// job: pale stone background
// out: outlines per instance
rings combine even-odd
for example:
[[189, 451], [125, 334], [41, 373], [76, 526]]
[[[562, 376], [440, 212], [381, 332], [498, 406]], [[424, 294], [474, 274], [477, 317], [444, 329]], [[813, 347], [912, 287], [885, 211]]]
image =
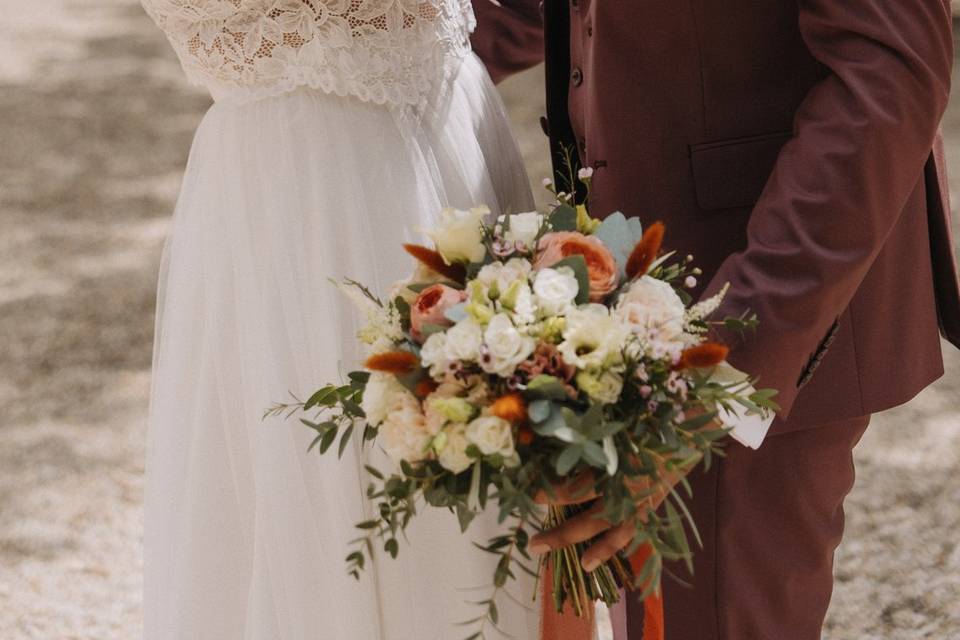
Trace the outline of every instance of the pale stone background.
[[[193, 132], [209, 100], [186, 85], [166, 43], [132, 0], [0, 0], [0, 353], [0, 640], [125, 640], [139, 637], [141, 511], [145, 406], [149, 381], [154, 287], [160, 249]], [[907, 407], [879, 416], [858, 450], [859, 480], [849, 502], [847, 539], [838, 555], [838, 584], [825, 635], [830, 640], [960, 638], [960, 405], [960, 355], [948, 348], [948, 375]], [[536, 71], [510, 81], [503, 89], [535, 181], [547, 173], [539, 127], [541, 84]], [[954, 167], [960, 167], [960, 106], [949, 112], [945, 123]]]

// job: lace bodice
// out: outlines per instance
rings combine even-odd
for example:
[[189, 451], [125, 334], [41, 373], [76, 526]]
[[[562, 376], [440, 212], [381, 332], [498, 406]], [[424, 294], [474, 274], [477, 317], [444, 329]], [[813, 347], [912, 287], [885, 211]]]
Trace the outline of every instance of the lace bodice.
[[278, 94], [303, 86], [341, 95], [352, 95], [366, 101], [393, 106], [420, 105], [469, 49], [469, 35], [475, 25], [470, 0], [142, 0], [143, 5], [171, 41], [191, 82], [207, 86], [216, 99], [248, 100]]

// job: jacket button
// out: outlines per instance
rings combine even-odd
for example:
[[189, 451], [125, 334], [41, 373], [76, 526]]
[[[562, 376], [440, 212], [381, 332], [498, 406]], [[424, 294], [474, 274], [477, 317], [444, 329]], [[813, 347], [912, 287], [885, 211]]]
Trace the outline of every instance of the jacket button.
[[583, 80], [583, 74], [581, 69], [577, 67], [572, 70], [571, 75], [571, 81], [573, 85], [578, 87], [582, 84]]

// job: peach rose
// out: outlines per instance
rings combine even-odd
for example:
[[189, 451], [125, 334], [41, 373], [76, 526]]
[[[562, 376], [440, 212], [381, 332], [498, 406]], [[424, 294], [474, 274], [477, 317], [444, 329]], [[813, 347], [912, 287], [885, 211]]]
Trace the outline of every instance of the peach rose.
[[425, 325], [451, 326], [453, 323], [445, 316], [445, 312], [452, 307], [464, 301], [467, 296], [465, 291], [458, 290], [442, 284], [435, 284], [423, 290], [412, 304], [410, 315], [412, 336], [420, 343], [423, 339], [422, 330]]
[[533, 265], [536, 270], [552, 266], [571, 255], [582, 255], [586, 262], [590, 287], [590, 302], [599, 302], [616, 289], [619, 277], [619, 271], [615, 258], [602, 242], [598, 238], [575, 232], [552, 232], [544, 235], [539, 241], [537, 255]]

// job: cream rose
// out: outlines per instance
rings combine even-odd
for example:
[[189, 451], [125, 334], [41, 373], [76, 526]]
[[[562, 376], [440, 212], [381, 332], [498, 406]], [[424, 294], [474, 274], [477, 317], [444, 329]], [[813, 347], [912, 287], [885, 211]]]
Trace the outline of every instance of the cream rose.
[[435, 243], [437, 250], [448, 264], [468, 262], [480, 262], [486, 254], [481, 226], [484, 217], [490, 213], [486, 207], [478, 207], [466, 211], [453, 208], [447, 208], [442, 211], [440, 223], [436, 228], [427, 232]]
[[438, 444], [443, 446], [437, 446], [438, 454], [438, 460], [442, 467], [455, 474], [459, 474], [467, 469], [472, 465], [473, 461], [467, 454], [467, 449], [470, 443], [466, 436], [466, 425], [459, 423], [447, 425], [437, 438]]
[[380, 372], [373, 372], [365, 387], [361, 407], [365, 414], [367, 422], [372, 425], [379, 425], [386, 417], [391, 405], [396, 402], [398, 394], [409, 393], [399, 382], [394, 375]]
[[684, 345], [684, 326], [686, 310], [682, 301], [670, 284], [648, 276], [644, 276], [634, 282], [620, 298], [616, 307], [614, 313], [655, 352], [654, 355], [658, 357], [681, 350]]
[[467, 425], [465, 434], [468, 441], [476, 446], [485, 455], [499, 454], [506, 460], [512, 461], [516, 458], [516, 454], [512, 431], [512, 426], [509, 422], [498, 417], [490, 415], [476, 418]]
[[422, 365], [429, 368], [431, 376], [435, 378], [440, 378], [447, 372], [452, 360], [448, 355], [446, 350], [447, 342], [447, 334], [444, 332], [439, 332], [430, 335], [424, 343], [421, 349], [420, 357]]
[[533, 353], [536, 345], [535, 339], [529, 336], [521, 334], [516, 328], [510, 318], [504, 314], [497, 314], [489, 323], [484, 333], [484, 343], [480, 357], [480, 366], [485, 372], [508, 378], [513, 374], [517, 366]]
[[533, 285], [533, 290], [537, 304], [543, 310], [546, 315], [552, 316], [565, 314], [572, 306], [580, 288], [572, 268], [566, 267], [561, 267], [557, 269], [549, 268], [542, 269], [536, 274]]
[[380, 425], [378, 441], [391, 459], [398, 464], [402, 461], [413, 463], [419, 462], [427, 457], [433, 436], [418, 402], [412, 394], [407, 392], [396, 396], [394, 401], [390, 405], [384, 422]]

